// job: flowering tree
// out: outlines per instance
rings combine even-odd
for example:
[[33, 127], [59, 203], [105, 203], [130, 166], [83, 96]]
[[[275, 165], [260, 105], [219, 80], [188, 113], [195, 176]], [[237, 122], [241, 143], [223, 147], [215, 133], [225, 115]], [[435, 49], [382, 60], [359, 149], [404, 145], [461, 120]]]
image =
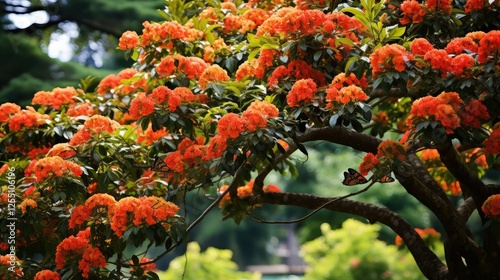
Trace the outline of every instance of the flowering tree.
[[[208, 2], [170, 0], [161, 12], [165, 22], [145, 22], [142, 34], [126, 31], [118, 46], [135, 60], [134, 66], [102, 80], [96, 89], [90, 87], [91, 79], [82, 80], [79, 90], [71, 87], [36, 92], [31, 107], [22, 108], [9, 102], [0, 106], [2, 161], [1, 231], [2, 275], [31, 279], [91, 279], [155, 278], [151, 260], [125, 250], [132, 246], [165, 246], [165, 254], [180, 244], [190, 230], [214, 207], [220, 207], [224, 216], [238, 222], [249, 216], [255, 219], [254, 209], [265, 203], [351, 213], [386, 225], [398, 234], [415, 259], [423, 275], [431, 279], [491, 279], [500, 276], [500, 237], [499, 232], [500, 198], [498, 185], [487, 185], [480, 180], [486, 170], [498, 168], [500, 148], [499, 102], [500, 42], [499, 1], [429, 1], [348, 2], [316, 0]], [[367, 154], [358, 168], [346, 166], [344, 185], [367, 184], [342, 197], [320, 197], [314, 194], [283, 192], [265, 178], [274, 170], [282, 174], [296, 174], [291, 155], [295, 152], [308, 153], [307, 143], [319, 140], [348, 146]], [[394, 180], [411, 195], [431, 210], [443, 225], [446, 265], [427, 247], [424, 236], [395, 211], [355, 200], [355, 195]], [[181, 209], [187, 192], [212, 196], [214, 201], [194, 222], [187, 222]], [[483, 243], [476, 242], [466, 222], [475, 210], [483, 223]], [[449, 195], [463, 198], [456, 208]]]

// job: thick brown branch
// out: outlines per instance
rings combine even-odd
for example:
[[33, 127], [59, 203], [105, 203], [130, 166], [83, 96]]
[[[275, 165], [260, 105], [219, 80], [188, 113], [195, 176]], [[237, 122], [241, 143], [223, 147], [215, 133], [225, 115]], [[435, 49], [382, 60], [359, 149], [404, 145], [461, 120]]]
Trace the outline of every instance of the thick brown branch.
[[[340, 200], [336, 202], [328, 205], [325, 208], [330, 210], [357, 215], [365, 218], [372, 222], [380, 222], [388, 226], [401, 236], [410, 251], [414, 257], [423, 274], [430, 279], [446, 279], [447, 273], [447, 268], [429, 248], [409, 223], [400, 216], [386, 208], [360, 202], [349, 200]], [[283, 205], [291, 205], [311, 209], [317, 208], [334, 198], [320, 197], [306, 194], [286, 193], [267, 193], [256, 198], [253, 202], [255, 204], [265, 203]]]
[[380, 144], [381, 140], [375, 137], [361, 133], [355, 131], [341, 126], [336, 126], [334, 127], [329, 127], [313, 128], [309, 129], [302, 135], [297, 139], [302, 143], [311, 141], [322, 140], [343, 145], [348, 146], [360, 151], [375, 153], [377, 152], [378, 145]]
[[461, 188], [464, 193], [465, 197], [470, 196], [472, 197], [477, 210], [483, 221], [484, 221], [484, 214], [481, 209], [481, 207], [488, 196], [488, 191], [484, 183], [473, 173], [468, 169], [462, 161], [459, 155], [453, 147], [450, 140], [447, 142], [437, 147], [442, 162], [460, 183]]
[[433, 178], [432, 178], [427, 169], [419, 158], [414, 154], [409, 154], [408, 159], [412, 166], [417, 168], [412, 169], [415, 175], [425, 186], [431, 190], [442, 199], [449, 202], [451, 207], [453, 207], [449, 199], [446, 194]]
[[478, 269], [481, 264], [486, 262], [486, 255], [483, 249], [479, 247], [477, 243], [472, 238], [472, 234], [465, 222], [454, 207], [450, 207], [450, 204], [446, 202], [429, 189], [413, 175], [412, 176], [402, 177], [396, 171], [396, 176], [400, 182], [408, 192], [429, 208], [438, 218], [442, 224], [447, 234], [447, 237], [451, 245], [455, 247], [462, 255], [469, 265], [475, 269]]
[[470, 217], [476, 208], [473, 200], [470, 196], [469, 198], [465, 199], [463, 203], [457, 208], [457, 211], [460, 215], [464, 221], [467, 221]]

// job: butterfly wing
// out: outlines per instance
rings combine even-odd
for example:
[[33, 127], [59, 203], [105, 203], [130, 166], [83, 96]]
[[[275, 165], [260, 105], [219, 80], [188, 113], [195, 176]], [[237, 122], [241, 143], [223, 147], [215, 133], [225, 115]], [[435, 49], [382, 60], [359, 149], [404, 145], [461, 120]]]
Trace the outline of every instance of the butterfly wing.
[[394, 178], [386, 175], [381, 178], [376, 181], [382, 183], [387, 183], [394, 182], [395, 180]]
[[344, 181], [343, 179], [342, 184], [349, 186], [355, 185], [357, 184], [355, 180], [354, 180], [352, 175], [350, 173], [346, 172], [344, 172]]
[[159, 157], [156, 157], [154, 164], [153, 162], [152, 170], [156, 172], [160, 172], [162, 176], [163, 177], [167, 177], [167, 174], [170, 169], [164, 161], [164, 160]]
[[357, 171], [349, 167], [348, 172], [344, 172], [344, 179], [342, 182], [344, 185], [351, 186], [359, 184], [364, 184], [368, 182], [368, 180]]
[[351, 168], [348, 168], [349, 175], [350, 174], [351, 174], [353, 178], [353, 180], [355, 180], [357, 184], [364, 184], [368, 182], [368, 180], [362, 175], [357, 171]]

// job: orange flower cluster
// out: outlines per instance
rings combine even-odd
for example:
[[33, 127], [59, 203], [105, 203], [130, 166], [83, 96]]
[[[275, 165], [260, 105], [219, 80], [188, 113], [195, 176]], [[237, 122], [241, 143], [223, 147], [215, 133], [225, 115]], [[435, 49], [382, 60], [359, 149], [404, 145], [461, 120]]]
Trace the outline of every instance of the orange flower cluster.
[[[151, 259], [144, 257], [140, 259], [139, 262], [140, 267], [144, 270], [144, 274], [143, 275], [147, 274], [148, 271], [156, 271], [156, 264], [154, 263], [144, 264], [142, 263], [147, 263], [152, 261]], [[130, 271], [133, 272], [135, 271], [135, 267], [133, 266], [131, 266]], [[128, 262], [132, 265], [133, 265], [133, 262], [132, 261]]]
[[69, 145], [80, 145], [85, 143], [92, 138], [93, 135], [99, 135], [104, 132], [111, 133], [120, 127], [120, 124], [106, 117], [98, 115], [94, 115], [85, 121], [82, 128], [78, 132], [74, 134], [73, 138], [70, 140]]
[[198, 20], [204, 19], [208, 19], [209, 21], [207, 22], [211, 25], [214, 24], [219, 20], [218, 16], [213, 7], [208, 6], [200, 12]]
[[377, 151], [377, 157], [380, 161], [383, 158], [392, 159], [396, 159], [402, 161], [406, 161], [407, 158], [404, 149], [402, 145], [397, 142], [390, 139], [389, 139], [382, 141], [379, 145]]
[[445, 50], [439, 50], [435, 49], [428, 51], [424, 56], [424, 60], [429, 63], [430, 63], [432, 68], [441, 72], [441, 77], [445, 79], [448, 74], [448, 72], [452, 70], [451, 69], [452, 59]]
[[144, 92], [139, 92], [135, 97], [132, 101], [131, 101], [129, 110], [130, 114], [130, 117], [134, 119], [138, 119], [143, 116], [146, 116], [154, 112], [155, 107], [155, 103], [150, 99], [152, 98], [148, 98]]
[[38, 272], [37, 273], [34, 278], [34, 280], [60, 280], [60, 275], [56, 272], [49, 270], [42, 270]]
[[245, 120], [238, 115], [234, 113], [228, 113], [221, 118], [218, 122], [218, 133], [222, 138], [227, 139], [233, 139], [238, 137], [245, 129]]
[[306, 10], [310, 8], [310, 6], [317, 7], [325, 7], [326, 3], [326, 1], [324, 0], [296, 0], [295, 3], [296, 4], [296, 8], [304, 10]]
[[372, 68], [372, 73], [375, 79], [379, 74], [389, 71], [394, 70], [401, 72], [406, 69], [406, 64], [413, 59], [413, 55], [407, 52], [407, 50], [402, 46], [395, 44], [387, 44], [380, 48], [370, 55], [370, 61]]
[[306, 62], [302, 60], [295, 60], [290, 62], [286, 67], [282, 65], [277, 67], [272, 73], [268, 79], [268, 86], [272, 89], [277, 88], [280, 80], [287, 78], [293, 77], [298, 80], [301, 79], [311, 79], [320, 87], [325, 85], [325, 77], [321, 72], [314, 68]]
[[229, 47], [224, 42], [223, 38], [219, 38], [212, 43], [212, 45], [209, 45], [204, 48], [203, 60], [207, 63], [210, 64], [214, 62], [217, 53], [220, 53], [224, 55], [227, 55], [230, 51]]
[[437, 150], [438, 149], [426, 149], [422, 151], [420, 157], [422, 161], [428, 161], [426, 162], [436, 161], [440, 161], [440, 156]]
[[185, 165], [191, 166], [200, 164], [203, 161], [209, 159], [207, 153], [207, 146], [203, 145], [204, 137], [199, 137], [194, 141], [188, 138], [183, 139], [179, 144], [176, 151], [168, 154], [164, 159], [165, 163], [170, 170], [174, 172], [181, 173], [184, 171]]
[[27, 106], [27, 109], [19, 111], [10, 117], [9, 122], [9, 127], [10, 131], [19, 131], [22, 127], [29, 128], [37, 127], [40, 125], [45, 124], [47, 120], [51, 120], [49, 116], [45, 114], [41, 114], [34, 110], [34, 108]]
[[388, 114], [382, 111], [380, 112], [379, 112], [374, 115], [373, 115], [372, 119], [374, 122], [383, 126], [387, 125], [389, 123], [389, 119]]
[[[243, 199], [249, 197], [253, 195], [254, 180], [252, 179], [245, 185], [237, 188], [237, 194], [238, 198]], [[268, 184], [270, 185], [263, 186], [263, 191], [269, 193], [274, 193], [281, 192], [280, 188], [277, 185], [273, 184]], [[224, 208], [228, 205], [231, 204], [231, 198], [229, 193], [228, 193], [220, 200], [219, 204], [219, 208]], [[218, 189], [218, 193], [221, 194], [225, 191], [226, 191], [229, 186], [227, 185], [223, 185]]]
[[104, 256], [100, 250], [91, 246], [88, 239], [80, 236], [71, 236], [66, 238], [58, 245], [56, 249], [56, 253], [55, 257], [57, 269], [62, 269], [68, 259], [79, 260], [78, 268], [82, 271], [82, 275], [85, 279], [89, 277], [89, 273], [92, 267], [97, 267], [102, 268], [106, 266], [106, 260]]
[[[440, 238], [440, 233], [433, 228], [419, 229], [421, 228], [415, 228], [415, 230], [419, 235], [422, 239], [426, 240], [430, 239], [434, 239], [436, 240]], [[399, 246], [403, 245], [403, 241], [402, 239], [398, 234], [395, 239], [395, 245]]]
[[413, 104], [410, 112], [410, 116], [407, 120], [407, 126], [418, 125], [413, 122], [420, 118], [426, 119], [433, 118], [444, 126], [447, 134], [452, 134], [454, 129], [455, 129], [461, 125], [476, 128], [480, 126], [482, 121], [487, 121], [490, 117], [485, 106], [479, 100], [471, 100], [464, 106], [462, 101], [457, 93], [453, 92], [444, 92], [436, 97], [429, 96], [418, 99]]
[[177, 205], [167, 201], [160, 197], [151, 196], [149, 197], [142, 197], [138, 198], [134, 197], [129, 197], [123, 198], [116, 203], [111, 218], [111, 228], [118, 237], [123, 237], [123, 234], [132, 222], [136, 226], [150, 226], [159, 223], [167, 222], [168, 218], [175, 216], [179, 208]]
[[482, 210], [486, 216], [499, 216], [500, 214], [500, 194], [496, 194], [496, 195], [489, 196], [483, 204], [482, 206]]
[[178, 73], [184, 75], [190, 79], [199, 78], [208, 66], [208, 64], [202, 59], [198, 57], [187, 57], [177, 54], [173, 55], [170, 55], [162, 58], [160, 62], [156, 67], [156, 73], [162, 77], [170, 77], [170, 76]]
[[428, 52], [435, 49], [434, 48], [433, 46], [427, 39], [423, 38], [416, 38], [411, 42], [410, 47], [411, 52], [416, 55], [421, 55], [423, 56]]
[[18, 205], [18, 208], [20, 208], [23, 214], [27, 212], [29, 206], [31, 208], [36, 208], [37, 206], [37, 202], [35, 200], [31, 199], [24, 199], [21, 204]]
[[30, 150], [27, 154], [32, 160], [39, 157], [43, 157], [47, 154], [50, 149], [50, 147], [44, 147], [40, 148], [34, 148]]
[[66, 114], [69, 116], [75, 117], [82, 116], [90, 116], [94, 115], [95, 111], [91, 103], [87, 102], [86, 103], [78, 104], [75, 105], [70, 107], [67, 112]]
[[461, 190], [460, 183], [456, 181], [448, 183], [446, 181], [442, 180], [440, 183], [442, 189], [447, 192], [450, 192], [452, 195], [457, 196], [461, 193]]
[[217, 65], [212, 65], [204, 69], [199, 79], [199, 88], [203, 90], [205, 90], [208, 84], [211, 83], [215, 83], [220, 82], [227, 81], [230, 79], [227, 73], [224, 69]]
[[359, 172], [364, 176], [365, 176], [374, 168], [379, 164], [379, 160], [378, 160], [377, 156], [371, 153], [367, 153], [364, 157], [362, 162], [359, 166]]
[[271, 16], [271, 12], [268, 11], [260, 8], [251, 8], [249, 9], [248, 9], [243, 13], [242, 18], [245, 19], [252, 21], [255, 25], [257, 27], [261, 25]]
[[485, 152], [487, 155], [496, 154], [500, 154], [500, 127], [499, 127], [494, 130], [484, 142], [484, 146]]
[[468, 102], [459, 112], [460, 121], [462, 125], [469, 127], [476, 128], [480, 127], [482, 121], [486, 121], [490, 119], [490, 115], [488, 113], [487, 108], [479, 100], [473, 99]]
[[48, 157], [38, 160], [34, 167], [34, 172], [37, 182], [43, 181], [54, 176], [59, 177], [66, 175], [80, 176], [83, 172], [78, 164], [65, 160], [58, 156], [54, 156], [52, 157]]
[[478, 63], [485, 63], [493, 58], [498, 62], [500, 55], [500, 30], [494, 30], [489, 32], [481, 39], [479, 43], [478, 54]]
[[314, 97], [317, 90], [317, 86], [313, 79], [302, 79], [295, 82], [290, 91], [287, 95], [286, 99], [287, 103], [290, 107], [295, 107], [299, 106], [304, 103], [308, 103], [312, 101]]
[[[356, 18], [347, 16], [346, 14], [339, 12], [334, 12], [326, 15], [326, 21], [324, 22], [322, 27], [326, 35], [331, 35], [335, 36], [330, 41], [330, 47], [335, 47], [335, 37], [339, 37], [346, 38], [354, 42], [360, 42], [360, 36], [367, 30], [365, 26], [359, 21]], [[340, 60], [337, 56], [336, 58]]]
[[[7, 267], [10, 268], [12, 267], [11, 262], [11, 257], [13, 257], [9, 254], [10, 255], [0, 255], [0, 271], [5, 272], [3, 271], [8, 271], [8, 273], [12, 273], [13, 272], [7, 270]], [[19, 279], [19, 277], [23, 277], [24, 275], [22, 271], [22, 268], [19, 267], [19, 260], [17, 256], [14, 256], [14, 260], [12, 261], [15, 261], [14, 272], [15, 275], [12, 275], [14, 279]], [[10, 277], [8, 278], [1, 278], [4, 279], [11, 279]], [[8, 245], [9, 244], [3, 243], [4, 244]], [[4, 275], [3, 273], [2, 276]]]
[[339, 90], [346, 86], [355, 85], [360, 87], [364, 89], [368, 88], [368, 85], [365, 74], [361, 79], [358, 79], [354, 73], [350, 73], [349, 76], [346, 76], [345, 73], [340, 73], [334, 77], [330, 85], [330, 87], [334, 87]]
[[483, 149], [479, 148], [476, 148], [464, 153], [465, 159], [465, 161], [469, 163], [469, 161], [470, 163], [472, 158], [475, 158], [474, 163], [484, 168], [488, 168], [488, 164], [486, 159], [486, 155], [483, 153]]
[[325, 14], [319, 10], [303, 10], [290, 7], [286, 7], [278, 10], [258, 27], [256, 36], [272, 36], [282, 34], [286, 37], [296, 34], [300, 34], [300, 36], [314, 33], [318, 29], [322, 27], [322, 25], [326, 20]]
[[78, 268], [82, 271], [82, 275], [84, 278], [88, 278], [88, 274], [90, 271], [92, 267], [97, 267], [102, 268], [106, 267], [106, 260], [104, 256], [101, 251], [97, 248], [92, 247], [88, 247], [85, 251], [83, 255], [82, 254], [81, 259], [79, 262]]
[[460, 77], [464, 77], [467, 78], [471, 76], [471, 72], [470, 70], [475, 64], [475, 59], [471, 56], [467, 54], [459, 54], [452, 59], [451, 68], [451, 73], [456, 76]]
[[355, 85], [350, 85], [346, 87], [342, 87], [339, 91], [336, 86], [331, 86], [326, 89], [326, 100], [328, 103], [326, 108], [335, 109], [339, 105], [341, 106], [350, 103], [354, 103], [367, 100], [368, 96], [364, 93], [363, 89]]
[[21, 111], [21, 107], [19, 105], [12, 103], [7, 102], [0, 105], [0, 123], [7, 123], [12, 115], [14, 115], [19, 112]]
[[148, 87], [144, 78], [138, 79], [132, 79], [139, 72], [133, 68], [128, 68], [119, 72], [117, 75], [111, 74], [102, 79], [99, 84], [96, 92], [101, 95], [104, 95], [110, 92], [113, 93], [120, 93], [124, 95], [127, 95], [139, 89], [146, 91]]
[[478, 49], [478, 45], [472, 38], [468, 37], [463, 37], [461, 38], [455, 38], [448, 43], [445, 49], [448, 54], [454, 54], [458, 55], [463, 53], [466, 52], [470, 52], [477, 53]]
[[382, 164], [388, 160], [392, 161], [393, 160], [406, 161], [407, 158], [403, 146], [399, 143], [390, 139], [388, 139], [381, 142], [378, 147], [376, 156], [371, 153], [367, 153], [363, 159], [359, 167], [359, 172], [364, 176], [368, 174], [368, 172], [375, 168], [377, 165]]
[[401, 5], [401, 10], [403, 13], [403, 18], [400, 19], [400, 23], [404, 25], [411, 23], [419, 23], [423, 21], [423, 17], [426, 15], [426, 11], [418, 1], [414, 0], [405, 0]]
[[97, 89], [97, 93], [103, 95], [109, 92], [115, 88], [115, 87], [119, 86], [122, 80], [122, 78], [116, 75], [112, 74], [110, 74], [101, 80], [99, 84]]
[[452, 0], [427, 0], [426, 6], [429, 11], [434, 11], [434, 10], [442, 12], [444, 14], [451, 14], [452, 10]]
[[151, 44], [155, 44], [159, 43], [162, 44], [166, 41], [177, 40], [187, 41], [190, 42], [203, 37], [203, 32], [195, 29], [184, 26], [175, 21], [166, 21], [162, 23], [154, 23], [144, 22], [143, 25], [142, 35], [140, 39], [140, 44], [145, 47]]
[[153, 132], [152, 125], [153, 124], [149, 124], [148, 128], [144, 131], [139, 127], [137, 133], [138, 137], [136, 141], [137, 143], [149, 146], [156, 142], [158, 140], [167, 135], [168, 135], [168, 131], [164, 128], [161, 129]]
[[475, 11], [480, 10], [487, 7], [491, 7], [498, 6], [499, 0], [490, 1], [480, 0], [467, 0], [466, 5], [465, 3], [464, 9], [466, 13], [470, 13]]
[[62, 105], [70, 105], [75, 103], [75, 98], [79, 94], [83, 94], [83, 90], [77, 90], [73, 87], [68, 87], [64, 88], [56, 88], [51, 91], [40, 91], [35, 94], [32, 100], [32, 104], [37, 104], [41, 105], [50, 106], [58, 111]]
[[463, 102], [457, 93], [453, 92], [444, 92], [437, 96], [438, 97], [429, 96], [418, 99], [413, 102], [409, 117], [406, 124], [410, 127], [419, 123], [414, 123], [418, 118], [418, 117], [426, 119], [433, 117], [435, 120], [440, 122], [446, 128], [446, 133], [451, 134], [453, 130], [460, 126], [460, 120], [457, 114], [457, 112]]
[[230, 13], [229, 12], [224, 19], [223, 30], [224, 33], [228, 34], [237, 31], [242, 34], [244, 34], [248, 32], [249, 31], [254, 30], [257, 26], [254, 22], [242, 16], [236, 15]]
[[128, 30], [123, 33], [119, 40], [119, 47], [121, 50], [125, 50], [134, 49], [139, 43], [139, 38], [138, 34], [134, 31], [130, 31]]
[[74, 208], [73, 208], [71, 212], [71, 216], [69, 222], [69, 228], [71, 229], [81, 225], [86, 222], [87, 222], [91, 214], [91, 209], [90, 209], [84, 205], [79, 205]]
[[72, 157], [76, 155], [76, 153], [75, 149], [71, 147], [68, 143], [60, 143], [55, 145], [47, 152], [47, 156], [58, 156], [62, 158], [63, 159], [67, 159]]

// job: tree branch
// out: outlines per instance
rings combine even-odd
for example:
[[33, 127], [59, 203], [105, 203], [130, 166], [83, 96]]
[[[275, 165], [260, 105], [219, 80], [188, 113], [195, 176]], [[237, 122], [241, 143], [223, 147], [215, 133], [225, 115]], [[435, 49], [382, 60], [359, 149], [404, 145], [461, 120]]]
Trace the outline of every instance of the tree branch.
[[467, 221], [470, 217], [476, 208], [476, 207], [472, 198], [470, 197], [466, 199], [465, 199], [463, 203], [457, 208], [457, 211], [464, 221]]
[[123, 32], [120, 30], [113, 29], [112, 26], [104, 25], [103, 25], [98, 22], [90, 20], [86, 18], [81, 18], [71, 17], [67, 20], [76, 22], [76, 23], [84, 25], [90, 28], [113, 36], [117, 38], [121, 37]]
[[462, 255], [467, 262], [467, 264], [478, 269], [479, 266], [487, 262], [486, 253], [472, 238], [472, 234], [465, 222], [454, 207], [450, 207], [450, 204], [446, 202], [429, 189], [413, 175], [404, 178], [396, 172], [396, 176], [408, 193], [412, 195], [429, 208], [438, 218], [442, 224], [447, 234], [447, 237], [450, 242]]
[[380, 144], [381, 140], [375, 137], [361, 133], [355, 131], [341, 126], [337, 126], [333, 127], [311, 128], [297, 138], [302, 143], [311, 141], [322, 140], [347, 146], [355, 149], [361, 151], [375, 153], [377, 152], [378, 145]]
[[417, 168], [412, 169], [415, 175], [425, 186], [431, 190], [443, 200], [448, 202], [452, 208], [454, 207], [446, 194], [443, 190], [440, 185], [438, 185], [436, 181], [432, 178], [427, 169], [420, 159], [414, 154], [408, 154], [408, 159], [412, 166]]
[[460, 183], [461, 188], [466, 197], [471, 196], [481, 218], [484, 224], [485, 220], [484, 213], [482, 212], [481, 207], [488, 196], [488, 191], [484, 183], [473, 173], [467, 168], [456, 151], [452, 146], [451, 141], [447, 141], [446, 143], [438, 146], [437, 149], [440, 155], [442, 162], [453, 175]]
[[[447, 268], [431, 250], [427, 246], [420, 236], [418, 235], [410, 224], [400, 216], [386, 208], [346, 199], [337, 201], [324, 207], [327, 209], [356, 215], [366, 218], [371, 222], [380, 222], [388, 226], [401, 236], [410, 251], [414, 257], [423, 274], [430, 279], [446, 279], [447, 273]], [[266, 193], [256, 198], [252, 203], [257, 204], [265, 203], [283, 205], [297, 206], [310, 209], [315, 209], [335, 198], [320, 197], [307, 194], [285, 193]]]

